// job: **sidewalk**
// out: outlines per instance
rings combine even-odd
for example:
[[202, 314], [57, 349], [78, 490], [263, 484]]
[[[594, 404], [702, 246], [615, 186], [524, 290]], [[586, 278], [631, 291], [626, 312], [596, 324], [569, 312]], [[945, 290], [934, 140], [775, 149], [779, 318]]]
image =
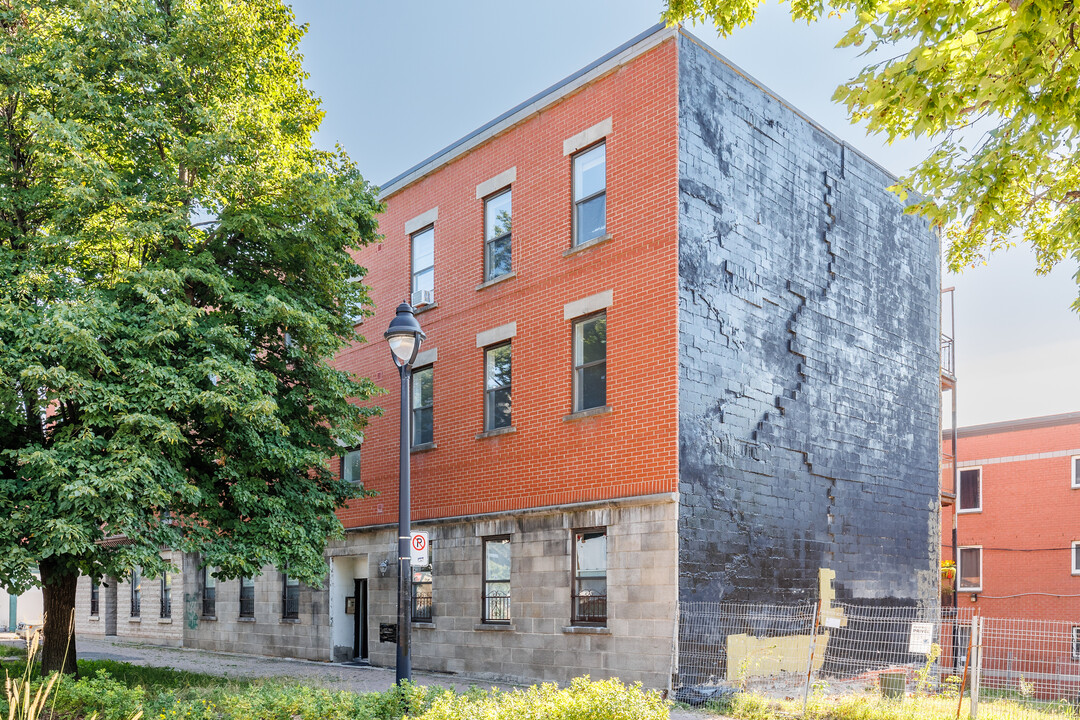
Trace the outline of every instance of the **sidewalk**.
[[[80, 639], [77, 647], [80, 660], [107, 659], [144, 666], [161, 667], [238, 678], [281, 678], [296, 679], [313, 686], [361, 693], [386, 690], [395, 683], [395, 670], [390, 668], [283, 659], [157, 646], [116, 640]], [[513, 685], [456, 675], [415, 672], [414, 682], [424, 685], [438, 685], [464, 691], [470, 687], [513, 689]], [[719, 720], [719, 716], [691, 710], [674, 709], [671, 713], [671, 720]]]

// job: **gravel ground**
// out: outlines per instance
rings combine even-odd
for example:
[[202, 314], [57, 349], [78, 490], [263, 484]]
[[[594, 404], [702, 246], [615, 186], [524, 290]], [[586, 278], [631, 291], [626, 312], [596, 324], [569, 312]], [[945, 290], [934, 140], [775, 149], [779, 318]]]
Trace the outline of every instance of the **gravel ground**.
[[[146, 666], [161, 667], [239, 678], [291, 678], [310, 685], [355, 692], [383, 691], [395, 683], [395, 671], [391, 668], [282, 659], [166, 647], [112, 640], [80, 639], [78, 645], [79, 659], [106, 659]], [[452, 687], [462, 690], [474, 685], [485, 688], [494, 687], [513, 689], [513, 685], [455, 675], [414, 672], [414, 681], [419, 684]], [[721, 716], [690, 710], [676, 709], [671, 712], [671, 720], [722, 720]]]

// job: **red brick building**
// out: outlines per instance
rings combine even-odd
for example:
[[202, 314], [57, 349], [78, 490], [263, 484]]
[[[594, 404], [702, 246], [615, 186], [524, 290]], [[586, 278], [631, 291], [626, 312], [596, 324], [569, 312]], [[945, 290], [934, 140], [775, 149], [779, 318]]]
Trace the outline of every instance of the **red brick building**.
[[[1080, 619], [1080, 487], [1080, 412], [958, 428], [957, 435], [959, 482], [955, 505], [959, 559], [956, 585], [959, 608], [972, 607], [990, 617], [1059, 620]], [[952, 516], [942, 513], [943, 559], [952, 558]], [[952, 466], [946, 465], [942, 487], [953, 488]], [[947, 432], [945, 442], [952, 441]]]
[[[412, 525], [431, 534], [431, 565], [413, 569], [412, 648], [415, 669], [561, 682], [586, 673], [659, 687], [706, 682], [720, 669], [683, 669], [678, 653], [689, 640], [723, 656], [727, 634], [678, 625], [679, 608], [693, 601], [816, 601], [821, 577], [832, 577], [837, 598], [866, 604], [931, 605], [938, 575], [940, 262], [938, 238], [886, 188], [896, 180], [680, 28], [654, 27], [383, 185], [382, 242], [357, 253], [375, 306], [358, 330], [370, 340], [339, 355], [337, 364], [387, 388], [359, 446], [343, 449], [342, 473], [377, 494], [340, 511], [346, 537], [329, 544], [326, 586], [305, 588], [270, 567], [251, 583], [212, 583], [189, 556], [175, 581], [183, 590], [184, 646], [393, 665], [395, 645], [387, 640], [397, 616], [398, 374], [382, 336], [401, 300], [413, 301], [427, 338], [414, 366], [411, 390]], [[124, 604], [124, 585], [104, 610]]]

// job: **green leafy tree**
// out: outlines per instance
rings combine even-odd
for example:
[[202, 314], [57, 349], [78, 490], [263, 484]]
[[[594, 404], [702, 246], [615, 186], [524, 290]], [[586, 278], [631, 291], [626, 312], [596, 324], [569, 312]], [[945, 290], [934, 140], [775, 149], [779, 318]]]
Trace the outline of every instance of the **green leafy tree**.
[[[1080, 158], [1077, 154], [1080, 126], [1080, 6], [1069, 0], [791, 0], [792, 18], [813, 21], [827, 13], [848, 13], [854, 22], [838, 45], [864, 48], [869, 62], [861, 73], [837, 90], [834, 98], [846, 104], [851, 118], [889, 139], [926, 136], [936, 141], [935, 151], [896, 186], [901, 193], [914, 189], [925, 197], [912, 208], [946, 230], [948, 264], [955, 271], [984, 261], [989, 254], [1021, 238], [1035, 250], [1039, 272], [1046, 272], [1066, 256], [1080, 260]], [[711, 21], [723, 35], [751, 22], [761, 0], [670, 0], [664, 18], [670, 23], [686, 20]]]
[[322, 117], [318, 102], [305, 88], [298, 46], [302, 33], [286, 5], [273, 0], [0, 0], [0, 539], [0, 584], [18, 592], [32, 584], [38, 567], [47, 610], [43, 670], [60, 670], [69, 640], [65, 672], [76, 670], [71, 619], [78, 575], [116, 577], [139, 565], [151, 577], [165, 570], [161, 547], [195, 552], [224, 579], [256, 574], [269, 563], [308, 583], [321, 584], [325, 541], [342, 532], [334, 510], [360, 491], [334, 478], [327, 465], [341, 442], [355, 442], [370, 411], [355, 405], [376, 391], [371, 383], [331, 367], [328, 360], [357, 338], [352, 320], [369, 300], [348, 250], [375, 240], [380, 202], [343, 153], [317, 151], [310, 140]]

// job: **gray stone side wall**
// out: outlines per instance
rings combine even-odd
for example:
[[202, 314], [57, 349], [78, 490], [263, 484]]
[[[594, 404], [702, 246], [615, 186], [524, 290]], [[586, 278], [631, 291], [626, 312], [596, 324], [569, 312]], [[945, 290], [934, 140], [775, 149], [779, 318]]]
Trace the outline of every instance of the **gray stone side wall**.
[[[99, 615], [90, 616], [90, 600], [91, 582], [89, 577], [83, 576], [79, 578], [76, 596], [76, 626], [78, 634], [95, 637], [105, 637], [107, 615], [114, 610], [116, 615], [116, 637], [172, 646], [181, 646], [183, 634], [181, 604], [178, 599], [182, 597], [183, 575], [182, 571], [173, 573], [171, 594], [172, 600], [170, 617], [161, 617], [161, 578], [141, 578], [140, 612], [137, 617], [131, 614], [131, 581], [130, 574], [120, 579], [104, 578], [99, 591]], [[168, 551], [162, 554], [178, 568], [182, 567], [182, 553]], [[115, 608], [109, 608], [109, 590], [108, 585], [115, 585], [116, 601]]]
[[174, 614], [183, 619], [183, 646], [207, 650], [323, 661], [331, 659], [329, 645], [329, 626], [327, 618], [327, 592], [325, 587], [316, 588], [300, 585], [298, 618], [283, 618], [282, 575], [270, 566], [264, 567], [261, 575], [255, 579], [255, 606], [253, 618], [240, 617], [240, 579], [216, 581], [215, 616], [203, 615], [202, 575], [197, 554], [184, 556], [185, 580]]
[[[677, 503], [673, 495], [574, 511], [522, 513], [472, 521], [442, 521], [415, 525], [431, 532], [433, 622], [412, 624], [413, 668], [499, 679], [566, 682], [587, 672], [594, 678], [618, 677], [627, 682], [640, 681], [649, 687], [666, 688], [670, 679], [677, 594]], [[394, 557], [396, 528], [353, 533], [331, 549], [331, 556], [367, 555], [369, 570], [370, 661], [375, 665], [394, 666], [396, 645], [379, 642], [379, 625], [396, 622], [397, 575]], [[608, 627], [592, 629], [570, 627], [572, 529], [607, 527], [608, 587]], [[511, 625], [484, 625], [481, 620], [483, 538], [501, 535], [511, 536]], [[385, 559], [386, 572], [379, 570]]]
[[684, 36], [680, 36], [680, 591], [681, 600], [787, 601], [816, 598], [818, 568], [835, 569], [837, 598], [872, 603], [931, 603], [936, 594], [939, 548], [938, 468], [939, 454], [939, 241], [922, 220], [902, 214], [903, 203], [886, 189], [892, 178]]

